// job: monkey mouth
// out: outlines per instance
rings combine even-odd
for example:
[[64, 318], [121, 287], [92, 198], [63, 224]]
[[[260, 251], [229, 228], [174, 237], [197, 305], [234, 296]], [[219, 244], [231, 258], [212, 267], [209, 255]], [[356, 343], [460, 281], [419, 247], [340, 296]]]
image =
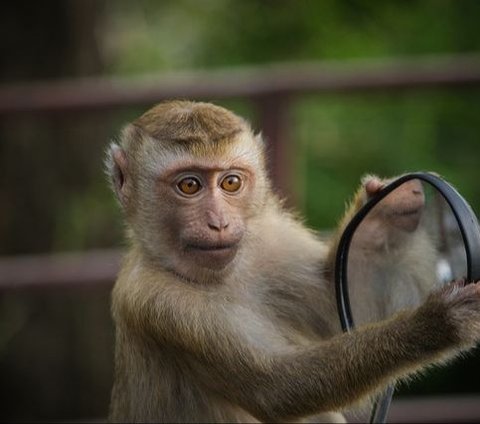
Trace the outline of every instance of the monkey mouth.
[[415, 207], [413, 208], [408, 208], [403, 210], [397, 211], [392, 215], [391, 221], [394, 226], [398, 228], [407, 232], [411, 232], [415, 231], [420, 223], [422, 215], [423, 209], [422, 207]]
[[186, 245], [185, 252], [189, 255], [191, 255], [200, 267], [214, 269], [222, 269], [235, 258], [239, 246], [239, 242], [204, 243], [190, 243]]
[[398, 211], [393, 214], [399, 216], [403, 217], [406, 217], [418, 215], [421, 213], [422, 209], [423, 208], [416, 208], [406, 209], [402, 211]]
[[214, 252], [229, 251], [236, 248], [238, 244], [239, 243], [216, 243], [214, 244], [188, 244], [186, 247], [187, 250], [193, 250], [207, 252]]

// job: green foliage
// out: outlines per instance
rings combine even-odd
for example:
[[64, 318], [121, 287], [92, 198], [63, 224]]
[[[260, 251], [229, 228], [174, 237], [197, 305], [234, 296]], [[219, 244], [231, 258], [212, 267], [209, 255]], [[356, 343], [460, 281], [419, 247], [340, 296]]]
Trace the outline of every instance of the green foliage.
[[121, 2], [109, 2], [108, 29], [107, 34], [111, 72], [138, 72], [187, 67], [212, 67], [299, 60], [326, 59], [339, 59], [475, 51], [480, 47], [480, 35], [477, 22], [480, 15], [480, 2], [473, 0], [402, 0], [386, 1], [344, 0], [247, 0], [243, 1], [231, 0], [168, 0], [160, 2], [145, 0], [130, 2], [125, 0]]
[[333, 226], [343, 210], [345, 200], [349, 197], [363, 174], [374, 173], [382, 177], [388, 177], [406, 172], [420, 170], [435, 171], [457, 186], [476, 210], [480, 212], [480, 190], [475, 163], [480, 155], [480, 145], [477, 141], [480, 126], [474, 115], [480, 108], [480, 89], [468, 92], [449, 92], [435, 91], [386, 95], [317, 96], [300, 100], [295, 111], [296, 140], [303, 146], [302, 153], [306, 157], [304, 174], [300, 181], [300, 185], [304, 184], [305, 197], [304, 202], [307, 218], [314, 227], [321, 228]]

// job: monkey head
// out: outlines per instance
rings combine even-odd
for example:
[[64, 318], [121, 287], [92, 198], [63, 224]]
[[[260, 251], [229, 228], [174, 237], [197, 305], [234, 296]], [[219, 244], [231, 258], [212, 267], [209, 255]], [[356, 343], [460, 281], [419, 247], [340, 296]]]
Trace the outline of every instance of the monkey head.
[[111, 143], [107, 163], [114, 190], [124, 212], [133, 240], [137, 242], [147, 258], [180, 275], [196, 281], [198, 270], [209, 270], [213, 272], [226, 272], [230, 263], [237, 257], [250, 221], [262, 209], [260, 205], [265, 201], [268, 184], [266, 176], [262, 140], [253, 134], [251, 128], [243, 119], [220, 107], [209, 104], [178, 101], [159, 104], [124, 128], [119, 143]]

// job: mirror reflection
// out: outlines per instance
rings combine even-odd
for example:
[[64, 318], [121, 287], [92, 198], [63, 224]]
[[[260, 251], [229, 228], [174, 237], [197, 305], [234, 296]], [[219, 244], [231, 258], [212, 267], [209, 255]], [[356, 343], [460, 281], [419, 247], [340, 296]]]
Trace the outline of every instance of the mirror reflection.
[[390, 193], [371, 210], [356, 229], [349, 248], [347, 269], [348, 289], [353, 318], [356, 325], [364, 323], [382, 320], [403, 309], [419, 305], [432, 290], [455, 279], [464, 278], [467, 273], [467, 260], [461, 232], [452, 210], [441, 194], [432, 185], [415, 178], [404, 183]]

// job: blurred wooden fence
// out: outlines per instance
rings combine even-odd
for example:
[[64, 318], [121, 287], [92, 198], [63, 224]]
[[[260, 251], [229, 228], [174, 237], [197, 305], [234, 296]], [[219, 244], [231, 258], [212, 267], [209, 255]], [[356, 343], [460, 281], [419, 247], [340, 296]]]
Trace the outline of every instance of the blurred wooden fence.
[[[383, 92], [437, 88], [462, 89], [480, 85], [480, 55], [463, 55], [463, 56], [421, 57], [390, 61], [378, 61], [314, 63], [268, 65], [263, 67], [181, 73], [134, 78], [106, 78], [45, 82], [0, 86], [0, 116], [7, 116], [52, 114], [61, 115], [142, 105], [147, 106], [165, 99], [182, 98], [201, 100], [217, 100], [229, 98], [249, 98], [257, 108], [259, 126], [270, 145], [273, 179], [285, 193], [289, 193], [289, 151], [294, 143], [289, 143], [289, 110], [292, 100], [297, 96], [316, 93], [328, 93]], [[120, 250], [98, 250], [86, 252], [0, 258], [0, 291], [12, 291], [58, 289], [77, 290], [113, 284], [121, 256]], [[396, 420], [406, 422], [425, 419], [429, 421], [474, 421], [480, 421], [480, 402], [464, 400], [417, 401], [414, 411], [409, 407], [396, 412], [395, 406], [392, 411]], [[450, 405], [449, 413], [444, 412], [446, 405]]]

